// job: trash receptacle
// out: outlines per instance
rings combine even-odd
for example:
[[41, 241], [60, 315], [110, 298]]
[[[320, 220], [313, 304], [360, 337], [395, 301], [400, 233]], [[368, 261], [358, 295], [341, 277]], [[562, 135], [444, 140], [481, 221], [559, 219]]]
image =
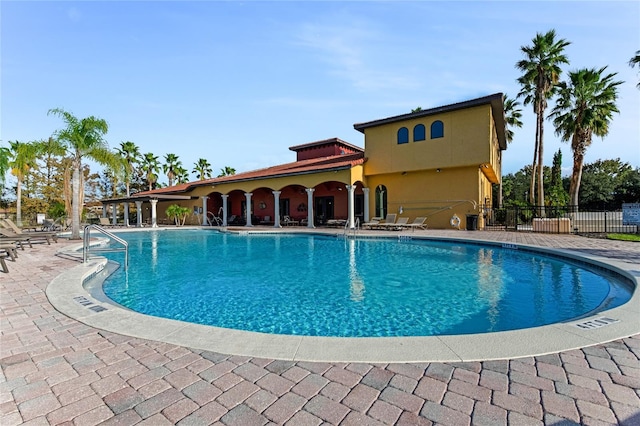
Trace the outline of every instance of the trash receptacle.
[[474, 231], [478, 229], [478, 215], [467, 215], [466, 218], [466, 230], [470, 230]]

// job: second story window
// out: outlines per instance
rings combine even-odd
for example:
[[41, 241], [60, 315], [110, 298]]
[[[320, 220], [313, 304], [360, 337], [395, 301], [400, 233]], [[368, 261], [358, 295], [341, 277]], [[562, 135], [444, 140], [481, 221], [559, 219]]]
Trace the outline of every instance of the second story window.
[[438, 120], [434, 121], [431, 125], [431, 139], [440, 138], [444, 137], [444, 126], [442, 121]]
[[422, 141], [426, 139], [425, 132], [426, 134], [425, 127], [423, 124], [419, 124], [414, 127], [413, 132], [413, 138], [414, 142], [418, 141]]
[[398, 130], [397, 137], [397, 144], [405, 144], [409, 142], [409, 132], [407, 128], [403, 127]]

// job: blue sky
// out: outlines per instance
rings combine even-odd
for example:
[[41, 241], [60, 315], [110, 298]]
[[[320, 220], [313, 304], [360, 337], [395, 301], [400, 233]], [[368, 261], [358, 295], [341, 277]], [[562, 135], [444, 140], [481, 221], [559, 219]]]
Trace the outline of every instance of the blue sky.
[[[425, 109], [501, 92], [514, 96], [518, 93], [516, 62], [523, 58], [519, 47], [530, 44], [536, 33], [553, 29], [572, 44], [565, 50], [572, 64], [565, 70], [608, 65], [625, 83], [620, 87], [619, 108], [606, 139], [596, 138], [587, 153], [586, 161], [618, 157], [636, 167], [640, 166], [640, 91], [635, 87], [640, 77], [627, 63], [640, 47], [640, 2], [324, 2], [112, 1], [55, 2], [1, 1], [1, 142], [45, 139], [62, 126], [60, 118], [46, 115], [49, 109], [60, 107], [80, 117], [93, 115], [106, 119], [111, 127], [106, 138], [113, 149], [125, 140], [135, 142], [143, 153], [150, 152], [163, 158], [168, 152], [176, 154], [189, 171], [200, 157], [208, 159], [216, 173], [226, 165], [240, 172], [296, 160], [287, 147], [333, 137], [364, 147], [364, 136], [353, 129], [353, 124], [406, 113], [419, 106]], [[515, 139], [504, 154], [503, 173], [515, 172], [532, 161], [535, 118], [530, 105], [523, 108], [524, 127], [516, 130]], [[571, 150], [555, 136], [551, 122], [545, 124], [545, 164], [550, 165], [554, 151], [562, 148], [565, 174], [571, 169]]]

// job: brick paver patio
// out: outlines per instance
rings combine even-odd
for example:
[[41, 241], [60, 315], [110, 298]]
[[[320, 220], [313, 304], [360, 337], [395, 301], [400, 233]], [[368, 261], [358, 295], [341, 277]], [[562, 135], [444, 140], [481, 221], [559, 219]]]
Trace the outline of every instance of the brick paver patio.
[[[0, 422], [1, 426], [62, 424], [85, 425], [105, 424], [252, 425], [280, 424], [295, 425], [509, 425], [640, 425], [640, 335], [577, 350], [542, 356], [485, 362], [386, 364], [293, 362], [226, 355], [124, 336], [91, 328], [56, 311], [48, 302], [44, 291], [49, 282], [62, 271], [76, 265], [76, 260], [55, 256], [55, 250], [70, 243], [62, 239], [55, 245], [39, 244], [20, 252], [16, 262], [8, 262], [9, 274], [0, 273], [0, 368]], [[476, 231], [460, 231], [454, 235], [568, 249], [621, 259], [640, 266], [640, 244], [568, 236]], [[425, 231], [429, 235], [453, 235], [446, 231]]]

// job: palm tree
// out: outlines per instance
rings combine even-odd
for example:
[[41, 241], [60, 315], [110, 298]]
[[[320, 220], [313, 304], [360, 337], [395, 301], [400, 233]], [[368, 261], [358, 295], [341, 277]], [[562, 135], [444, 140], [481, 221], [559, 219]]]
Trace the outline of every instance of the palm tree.
[[[507, 94], [503, 94], [503, 100], [506, 129], [506, 142], [511, 143], [515, 134], [511, 128], [516, 127], [521, 128], [523, 125], [522, 121], [520, 120], [522, 116], [519, 102], [514, 99], [509, 98]], [[503, 200], [502, 179], [501, 179], [499, 187], [499, 206], [502, 207]]]
[[236, 170], [234, 168], [227, 166], [223, 167], [225, 168], [220, 169], [221, 171], [221, 173], [216, 177], [221, 177], [234, 175], [236, 174]]
[[156, 156], [151, 153], [146, 153], [143, 155], [141, 168], [145, 172], [146, 176], [146, 180], [149, 186], [149, 191], [153, 190], [153, 184], [157, 182], [160, 167], [158, 159], [158, 156]]
[[165, 155], [165, 164], [161, 167], [163, 167], [163, 172], [167, 175], [168, 179], [168, 186], [173, 186], [173, 182], [176, 177], [176, 169], [181, 166], [181, 161], [179, 161], [178, 156], [170, 153]]
[[18, 226], [22, 226], [22, 214], [21, 210], [22, 204], [22, 185], [24, 179], [32, 168], [36, 166], [36, 161], [41, 149], [41, 145], [37, 142], [24, 143], [17, 141], [9, 141], [10, 147], [10, 160], [8, 163], [12, 173], [17, 178], [16, 197], [16, 221]]
[[70, 155], [72, 166], [72, 211], [71, 218], [72, 228], [71, 239], [80, 239], [80, 221], [83, 204], [80, 196], [82, 183], [83, 158], [89, 158], [99, 164], [114, 168], [120, 163], [119, 157], [109, 149], [107, 142], [103, 138], [108, 131], [108, 125], [105, 120], [92, 116], [79, 119], [72, 114], [60, 108], [50, 109], [48, 113], [58, 116], [65, 122], [66, 127], [55, 132], [54, 134]]
[[0, 183], [5, 184], [5, 177], [6, 173], [10, 168], [9, 164], [10, 156], [11, 152], [9, 148], [5, 147], [0, 147]]
[[[636, 52], [634, 57], [630, 59], [629, 64], [632, 68], [635, 67], [636, 64], [640, 64], [640, 50], [636, 51]], [[640, 89], [640, 82], [638, 82], [636, 87], [639, 89]]]
[[126, 191], [126, 196], [130, 198], [130, 189], [131, 177], [135, 171], [135, 164], [139, 162], [140, 152], [138, 147], [135, 143], [128, 141], [120, 143], [120, 149], [116, 148], [116, 150], [122, 158], [124, 162], [124, 176]]
[[532, 46], [522, 46], [521, 50], [526, 58], [517, 62], [516, 67], [524, 73], [517, 81], [521, 84], [522, 88], [517, 97], [524, 96], [524, 105], [531, 104], [537, 117], [534, 150], [534, 159], [532, 165], [532, 177], [530, 193], [530, 202], [534, 205], [535, 176], [537, 171], [538, 195], [537, 205], [544, 206], [543, 159], [544, 114], [547, 107], [547, 100], [553, 95], [555, 87], [558, 83], [561, 72], [560, 64], [568, 64], [568, 60], [564, 53], [564, 48], [571, 43], [563, 39], [557, 40], [555, 30], [551, 30], [544, 34], [538, 33], [532, 41]]
[[577, 206], [579, 201], [579, 191], [585, 152], [592, 140], [592, 134], [604, 138], [608, 133], [613, 114], [619, 112], [615, 102], [618, 96], [618, 88], [623, 82], [613, 80], [617, 73], [604, 74], [607, 67], [598, 68], [582, 69], [569, 73], [569, 81], [560, 83], [559, 88], [559, 96], [556, 105], [551, 114], [556, 131], [563, 141], [570, 142], [573, 153], [573, 166], [569, 194], [571, 204]]
[[523, 122], [521, 120], [522, 114], [522, 110], [519, 108], [520, 104], [516, 99], [509, 98], [507, 94], [503, 94], [503, 99], [504, 109], [506, 128], [506, 140], [509, 144], [513, 141], [514, 133], [512, 129], [514, 127], [522, 128]]
[[210, 178], [213, 172], [212, 171], [210, 163], [204, 158], [200, 158], [194, 165], [195, 166], [192, 172], [197, 174], [199, 180], [204, 180]]
[[189, 181], [189, 174], [188, 170], [179, 165], [179, 166], [175, 167], [174, 171], [176, 182], [177, 184], [181, 184], [186, 183]]

